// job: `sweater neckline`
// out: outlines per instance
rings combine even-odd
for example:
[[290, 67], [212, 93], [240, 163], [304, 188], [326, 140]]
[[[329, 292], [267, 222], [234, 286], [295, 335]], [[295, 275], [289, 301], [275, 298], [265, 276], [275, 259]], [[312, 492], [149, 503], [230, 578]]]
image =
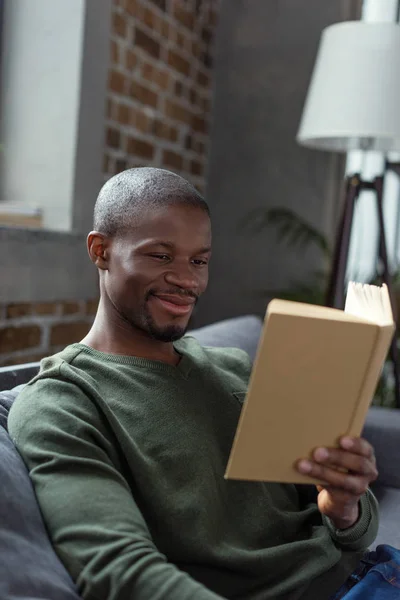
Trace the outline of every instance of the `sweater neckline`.
[[157, 360], [134, 356], [105, 353], [84, 344], [78, 343], [71, 344], [73, 348], [97, 358], [105, 362], [111, 362], [123, 365], [128, 365], [176, 374], [180, 375], [187, 378], [192, 366], [192, 362], [189, 356], [186, 352], [186, 345], [183, 339], [173, 343], [173, 345], [177, 353], [181, 355], [181, 359], [176, 366]]

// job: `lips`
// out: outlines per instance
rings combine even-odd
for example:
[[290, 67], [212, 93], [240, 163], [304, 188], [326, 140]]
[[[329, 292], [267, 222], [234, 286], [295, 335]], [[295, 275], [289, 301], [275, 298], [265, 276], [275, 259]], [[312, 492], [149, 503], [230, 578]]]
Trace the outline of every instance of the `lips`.
[[161, 307], [170, 314], [176, 316], [182, 316], [186, 315], [190, 313], [193, 307], [195, 302], [195, 298], [189, 296], [167, 295], [161, 294], [163, 295], [153, 295], [152, 297], [157, 303]]

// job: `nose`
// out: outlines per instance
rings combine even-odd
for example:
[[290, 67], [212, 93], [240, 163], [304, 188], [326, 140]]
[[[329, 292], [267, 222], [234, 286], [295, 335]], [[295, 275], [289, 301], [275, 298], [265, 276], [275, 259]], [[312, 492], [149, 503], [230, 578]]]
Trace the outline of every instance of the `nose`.
[[199, 285], [198, 279], [190, 267], [190, 265], [176, 264], [166, 272], [164, 277], [167, 284], [174, 286], [179, 287], [188, 291], [192, 291], [197, 292]]

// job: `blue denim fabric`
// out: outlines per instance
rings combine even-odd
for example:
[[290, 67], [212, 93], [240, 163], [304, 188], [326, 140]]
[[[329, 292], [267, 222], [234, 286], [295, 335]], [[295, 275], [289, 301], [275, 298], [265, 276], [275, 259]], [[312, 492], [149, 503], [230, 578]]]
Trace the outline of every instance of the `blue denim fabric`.
[[346, 600], [400, 600], [400, 550], [394, 548], [388, 545], [378, 545], [375, 551], [367, 552], [357, 568], [331, 599], [332, 600], [340, 600], [343, 598]]

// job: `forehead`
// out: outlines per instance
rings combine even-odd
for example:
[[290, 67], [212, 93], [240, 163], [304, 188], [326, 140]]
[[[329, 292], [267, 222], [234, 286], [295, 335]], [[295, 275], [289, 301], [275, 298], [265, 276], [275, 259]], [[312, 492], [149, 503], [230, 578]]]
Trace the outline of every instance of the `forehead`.
[[193, 245], [209, 245], [211, 242], [211, 224], [209, 216], [205, 210], [200, 207], [181, 204], [177, 204], [164, 207], [151, 208], [141, 211], [133, 227], [128, 231], [128, 235], [133, 243], [138, 243], [153, 239], [165, 241], [175, 244], [185, 243], [186, 246], [191, 240]]

